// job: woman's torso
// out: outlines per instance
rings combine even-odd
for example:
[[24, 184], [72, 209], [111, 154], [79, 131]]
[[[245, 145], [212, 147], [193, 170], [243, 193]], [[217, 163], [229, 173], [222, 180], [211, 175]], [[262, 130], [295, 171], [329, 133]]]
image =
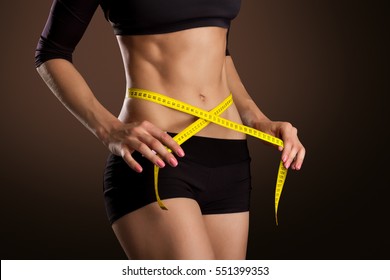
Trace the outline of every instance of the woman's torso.
[[[225, 63], [225, 46], [226, 30], [218, 27], [203, 27], [165, 34], [157, 35], [129, 36], [118, 36], [118, 41], [120, 46], [125, 68], [127, 88], [132, 87], [145, 89], [160, 93], [206, 110], [211, 110], [230, 94], [226, 78]], [[171, 132], [179, 132], [193, 122], [195, 118], [187, 114], [147, 101], [126, 98], [123, 105], [119, 118], [124, 122], [148, 120], [163, 130]], [[242, 134], [218, 126], [214, 124], [210, 125], [197, 134], [199, 135], [220, 138], [244, 138]], [[240, 123], [241, 119], [233, 103], [221, 116]]]
[[[240, 0], [191, 0], [185, 4], [180, 0], [169, 0], [163, 5], [158, 4], [158, 12], [154, 16], [151, 12], [156, 11], [155, 1], [147, 0], [151, 3], [137, 2], [126, 2], [129, 7], [129, 13], [124, 7], [116, 6], [118, 2], [111, 2], [106, 11], [106, 17], [113, 25], [121, 51], [125, 70], [127, 88], [134, 87], [153, 91], [188, 103], [194, 106], [210, 111], [230, 94], [226, 76], [226, 37], [227, 29], [230, 25], [230, 20], [236, 16], [240, 4]], [[196, 120], [193, 116], [147, 101], [125, 98], [119, 117], [122, 122], [130, 122], [147, 120], [166, 131], [173, 132], [179, 132]], [[220, 127], [214, 124], [210, 124], [197, 135], [219, 138], [227, 138], [240, 139], [246, 137], [240, 133]], [[238, 111], [234, 104], [220, 116], [241, 123]], [[132, 14], [131, 10], [138, 10]], [[156, 32], [159, 34], [147, 34]]]

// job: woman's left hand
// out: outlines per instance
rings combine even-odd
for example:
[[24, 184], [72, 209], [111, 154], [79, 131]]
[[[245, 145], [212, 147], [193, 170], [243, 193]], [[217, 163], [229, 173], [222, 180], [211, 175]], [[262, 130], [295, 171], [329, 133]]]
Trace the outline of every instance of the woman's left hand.
[[292, 124], [287, 122], [270, 121], [266, 120], [268, 121], [257, 122], [252, 125], [253, 127], [278, 138], [282, 139], [284, 143], [284, 147], [277, 147], [282, 153], [281, 158], [286, 168], [290, 167], [294, 170], [301, 170], [305, 155], [305, 149], [304, 147], [298, 138], [297, 133], [297, 129]]

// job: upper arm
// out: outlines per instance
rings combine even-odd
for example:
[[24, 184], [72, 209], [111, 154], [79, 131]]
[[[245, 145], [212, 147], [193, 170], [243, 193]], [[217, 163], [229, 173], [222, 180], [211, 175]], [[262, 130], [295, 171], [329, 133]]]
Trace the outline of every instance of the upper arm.
[[62, 58], [72, 62], [72, 55], [75, 48], [81, 39], [99, 4], [100, 0], [54, 0], [46, 23], [38, 42], [35, 54], [35, 65], [38, 67], [47, 60], [55, 58]]

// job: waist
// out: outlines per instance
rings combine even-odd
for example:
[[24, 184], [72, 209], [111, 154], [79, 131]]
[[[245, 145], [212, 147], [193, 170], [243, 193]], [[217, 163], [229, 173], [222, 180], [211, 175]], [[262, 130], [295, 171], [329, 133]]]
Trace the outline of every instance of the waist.
[[[123, 123], [148, 121], [163, 130], [174, 133], [178, 133], [198, 119], [191, 115], [150, 101], [133, 98], [126, 98], [123, 105], [119, 118]], [[172, 98], [186, 103], [198, 108], [208, 111], [212, 110], [222, 102], [230, 93], [223, 90], [218, 91], [210, 90], [205, 97], [194, 89], [189, 88], [183, 90], [180, 95], [176, 90], [174, 95], [170, 92], [157, 92], [164, 96]], [[239, 132], [228, 129], [212, 123], [196, 134], [199, 136], [214, 138], [229, 139], [246, 139], [245, 135]], [[242, 123], [236, 107], [233, 103], [219, 116], [238, 123]]]
[[[247, 143], [247, 139], [223, 139], [197, 136], [193, 136], [181, 145], [186, 152], [186, 156], [180, 160], [195, 162], [206, 166], [213, 167], [229, 165], [251, 160]], [[174, 133], [168, 133], [173, 137], [177, 134]]]

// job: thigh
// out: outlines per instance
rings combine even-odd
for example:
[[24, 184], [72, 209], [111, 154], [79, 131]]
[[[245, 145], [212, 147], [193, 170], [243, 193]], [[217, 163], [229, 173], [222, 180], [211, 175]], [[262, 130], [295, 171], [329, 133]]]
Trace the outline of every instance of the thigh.
[[113, 229], [122, 247], [130, 259], [214, 259], [214, 254], [203, 218], [197, 202], [192, 199], [186, 198], [174, 198], [163, 200], [169, 210], [165, 211], [160, 209], [156, 202], [141, 208], [122, 217], [113, 223]]
[[203, 217], [213, 249], [216, 259], [245, 259], [246, 255], [248, 235], [249, 221], [249, 212], [240, 212], [238, 213], [222, 214], [204, 215]]

